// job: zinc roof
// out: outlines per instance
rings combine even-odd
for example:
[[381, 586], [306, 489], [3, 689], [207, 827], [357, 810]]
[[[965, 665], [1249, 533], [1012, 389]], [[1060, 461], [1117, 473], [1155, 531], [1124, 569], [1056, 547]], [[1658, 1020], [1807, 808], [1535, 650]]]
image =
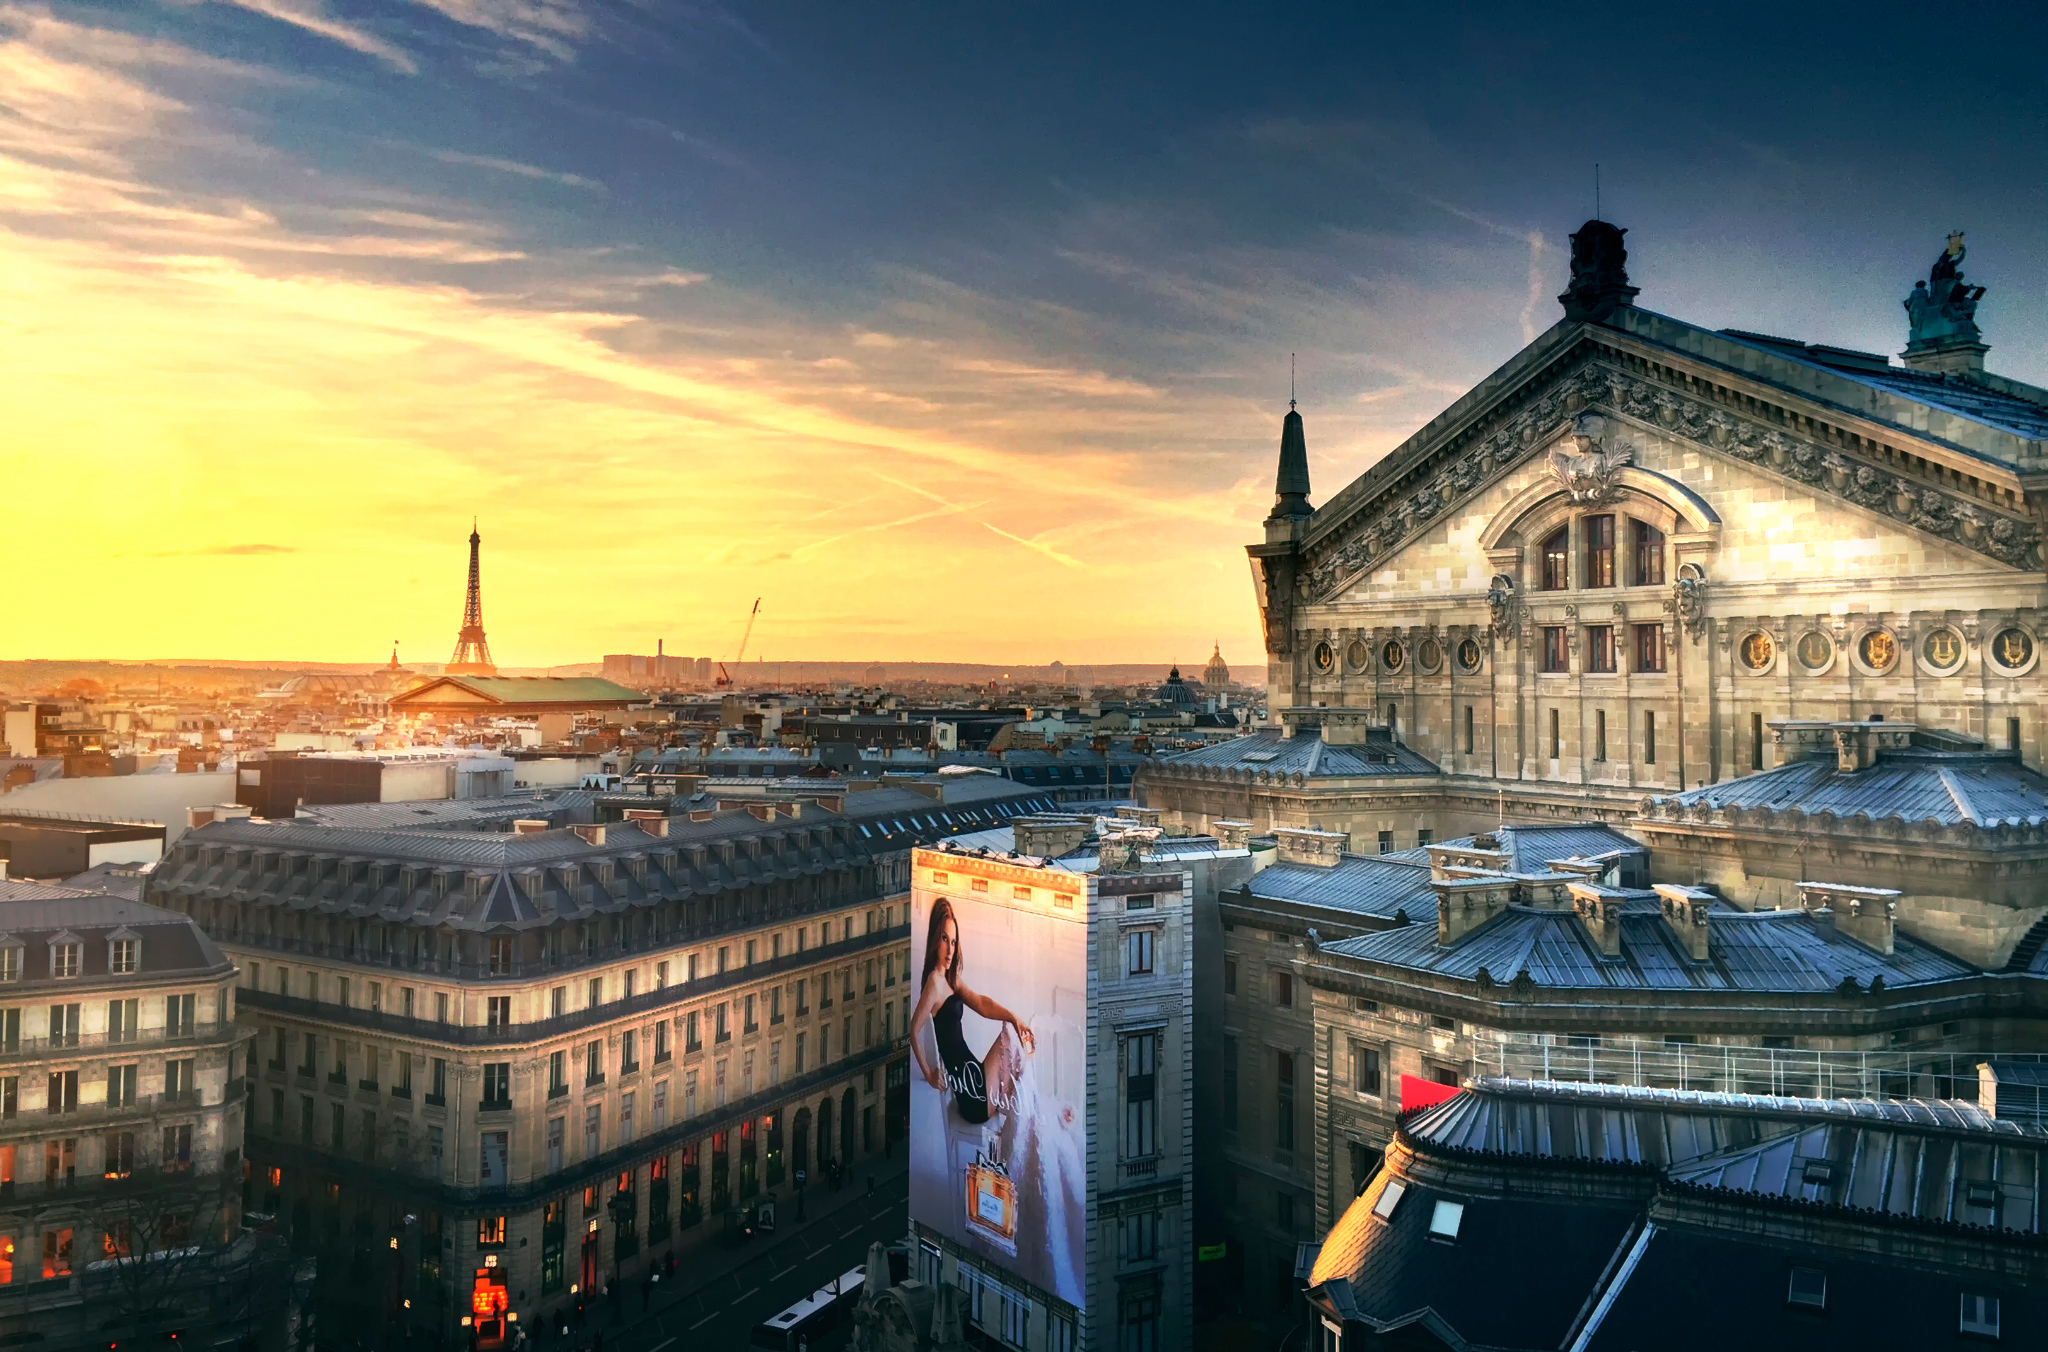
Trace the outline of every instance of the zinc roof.
[[1883, 820], [1991, 826], [2005, 821], [2048, 822], [2048, 780], [2007, 753], [1951, 752], [1911, 747], [1881, 752], [1869, 768], [1843, 772], [1833, 754], [1808, 757], [1772, 769], [1655, 800], [1681, 806], [1704, 805], [1712, 809], [1757, 808]]
[[1331, 744], [1316, 736], [1284, 737], [1279, 729], [1266, 730], [1160, 758], [1171, 766], [1230, 769], [1249, 773], [1300, 774], [1309, 778], [1337, 778], [1371, 776], [1433, 775], [1440, 771], [1435, 764], [1405, 745], [1375, 737], [1362, 744]]

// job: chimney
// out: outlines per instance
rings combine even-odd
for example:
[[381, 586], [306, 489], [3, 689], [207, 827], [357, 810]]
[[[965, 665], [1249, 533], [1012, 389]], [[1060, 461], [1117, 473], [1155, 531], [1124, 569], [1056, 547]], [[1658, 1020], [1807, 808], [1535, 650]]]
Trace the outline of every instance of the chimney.
[[1713, 894], [1703, 889], [1675, 884], [1655, 884], [1652, 889], [1659, 895], [1664, 921], [1693, 961], [1708, 961], [1710, 951], [1708, 914], [1716, 899]]
[[187, 823], [188, 829], [197, 829], [212, 823], [215, 818], [214, 809], [193, 807], [187, 809]]
[[645, 833], [651, 836], [665, 838], [668, 834], [669, 815], [664, 811], [644, 809], [626, 809], [623, 815], [624, 821], [636, 825]]
[[1511, 852], [1495, 848], [1497, 842], [1487, 836], [1479, 836], [1472, 845], [1432, 844], [1426, 847], [1434, 879], [1464, 877], [1476, 872], [1505, 873], [1513, 867], [1514, 858]]
[[801, 800], [782, 803], [781, 808], [783, 815], [793, 819], [801, 817], [803, 804]]
[[1500, 877], [1459, 879], [1435, 879], [1430, 883], [1437, 896], [1438, 944], [1451, 946], [1502, 912], [1511, 901], [1513, 889], [1511, 880]]
[[1864, 887], [1842, 884], [1803, 882], [1799, 885], [1802, 906], [1818, 920], [1830, 920], [1838, 933], [1887, 957], [1894, 953], [1896, 905], [1903, 892], [1896, 889]]
[[777, 812], [774, 804], [758, 802], [746, 804], [746, 810], [757, 819], [763, 821], [772, 821]]
[[1086, 841], [1092, 830], [1092, 821], [1087, 817], [1044, 814], [1013, 819], [1012, 826], [1016, 853], [1047, 858], [1059, 858], [1078, 848]]
[[602, 824], [578, 824], [571, 827], [575, 834], [587, 844], [594, 847], [602, 847], [606, 841], [606, 826]]
[[1276, 828], [1274, 834], [1278, 843], [1278, 861], [1282, 863], [1299, 864], [1326, 868], [1338, 865], [1349, 839], [1348, 834], [1303, 828]]
[[713, 820], [715, 816], [715, 809], [691, 809], [688, 815], [690, 822], [708, 822]]
[[544, 832], [551, 829], [551, 824], [548, 820], [530, 819], [517, 819], [512, 822], [513, 832], [518, 835], [534, 834]]
[[1621, 950], [1621, 916], [1625, 898], [1620, 892], [1595, 883], [1574, 882], [1568, 885], [1575, 911], [1604, 957], [1619, 957]]
[[1232, 849], [1247, 848], [1250, 837], [1255, 831], [1255, 825], [1248, 821], [1225, 819], [1213, 819], [1210, 828], [1223, 847]]

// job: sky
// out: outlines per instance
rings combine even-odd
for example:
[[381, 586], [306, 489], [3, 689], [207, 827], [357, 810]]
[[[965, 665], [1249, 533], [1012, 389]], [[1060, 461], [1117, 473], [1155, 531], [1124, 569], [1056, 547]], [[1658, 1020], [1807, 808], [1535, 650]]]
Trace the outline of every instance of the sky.
[[1906, 337], [1901, 301], [1955, 228], [1966, 229], [1993, 371], [2048, 384], [2048, 85], [2038, 73], [2045, 23], [2025, 6], [1721, 5], [694, 4], [668, 0], [129, 0], [44, 6], [0, 0], [0, 496], [6, 527], [0, 657], [221, 658], [444, 661], [455, 643], [472, 518], [483, 536], [484, 619], [500, 664], [539, 666], [636, 651], [731, 657], [755, 597], [762, 599], [750, 654], [774, 660], [1135, 661], [1260, 661], [1245, 544], [1260, 538], [1292, 363], [1320, 502], [1557, 320], [1570, 233], [1596, 210], [1626, 228], [1639, 305], [1690, 320], [1896, 353]]

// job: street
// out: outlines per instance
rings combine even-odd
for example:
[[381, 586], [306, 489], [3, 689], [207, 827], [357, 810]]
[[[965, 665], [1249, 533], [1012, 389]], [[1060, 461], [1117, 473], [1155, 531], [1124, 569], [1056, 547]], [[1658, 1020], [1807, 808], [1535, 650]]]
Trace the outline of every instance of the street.
[[[605, 1352], [691, 1352], [697, 1348], [745, 1348], [752, 1328], [846, 1271], [865, 1262], [869, 1245], [878, 1239], [891, 1244], [906, 1233], [907, 1176], [895, 1170], [878, 1179], [874, 1196], [865, 1195], [864, 1174], [854, 1175], [839, 1195], [813, 1188], [807, 1202], [811, 1220], [792, 1226], [796, 1203], [787, 1199], [777, 1206], [787, 1229], [736, 1250], [714, 1249], [680, 1266], [675, 1283], [684, 1293], [679, 1297], [664, 1295], [658, 1286], [649, 1311], [642, 1313], [637, 1282], [629, 1281], [621, 1301], [622, 1321], [608, 1317], [603, 1323]], [[713, 1267], [730, 1255], [744, 1255], [738, 1266], [711, 1280], [693, 1284], [691, 1269]], [[588, 1346], [598, 1323], [589, 1318], [582, 1329], [572, 1329], [568, 1346]], [[844, 1343], [844, 1328], [811, 1343], [814, 1352], [825, 1352]], [[566, 1345], [546, 1335], [539, 1344], [549, 1351]]]

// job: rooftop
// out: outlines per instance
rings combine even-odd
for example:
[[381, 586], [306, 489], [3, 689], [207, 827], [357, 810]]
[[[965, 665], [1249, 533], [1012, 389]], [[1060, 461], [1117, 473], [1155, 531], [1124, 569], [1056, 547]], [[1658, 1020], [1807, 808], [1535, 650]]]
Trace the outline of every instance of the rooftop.
[[1343, 744], [1329, 742], [1318, 736], [1285, 737], [1279, 729], [1266, 729], [1251, 734], [1159, 758], [1165, 767], [1224, 771], [1251, 775], [1278, 776], [1299, 775], [1305, 778], [1349, 778], [1367, 776], [1435, 775], [1440, 767], [1408, 747], [1375, 732], [1363, 743]]

